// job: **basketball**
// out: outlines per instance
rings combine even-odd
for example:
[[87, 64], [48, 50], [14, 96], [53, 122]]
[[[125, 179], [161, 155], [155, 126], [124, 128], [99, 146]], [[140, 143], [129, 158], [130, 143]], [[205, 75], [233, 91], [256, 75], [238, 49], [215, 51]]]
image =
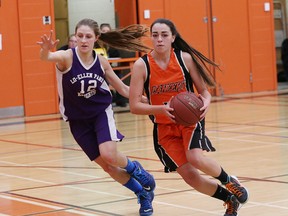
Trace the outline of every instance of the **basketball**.
[[174, 109], [175, 110], [170, 113], [175, 116], [175, 120], [177, 124], [180, 124], [186, 126], [190, 126], [196, 124], [200, 119], [200, 115], [202, 114], [202, 110], [201, 112], [200, 109], [203, 105], [203, 103], [201, 99], [195, 94], [191, 92], [181, 92], [171, 99], [170, 103], [170, 107]]

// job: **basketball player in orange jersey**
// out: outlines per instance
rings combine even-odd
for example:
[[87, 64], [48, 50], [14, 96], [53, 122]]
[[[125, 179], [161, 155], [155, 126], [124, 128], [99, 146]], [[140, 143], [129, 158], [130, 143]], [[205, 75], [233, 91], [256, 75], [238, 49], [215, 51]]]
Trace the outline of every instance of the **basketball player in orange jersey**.
[[[244, 203], [248, 200], [248, 192], [246, 188], [242, 186], [236, 177], [228, 175], [221, 166], [211, 159], [203, 155], [203, 150], [210, 151], [215, 151], [205, 132], [204, 118], [210, 104], [211, 96], [205, 85], [214, 86], [215, 84], [213, 79], [209, 74], [209, 70], [207, 65], [218, 67], [215, 63], [208, 59], [199, 52], [190, 46], [180, 35], [177, 31], [175, 26], [170, 20], [164, 19], [157, 19], [152, 24], [150, 28], [151, 38], [153, 45], [153, 50], [136, 61], [134, 65], [130, 86], [130, 95], [129, 99], [131, 112], [135, 114], [149, 115], [154, 124], [154, 129], [153, 133], [155, 150], [161, 161], [165, 167], [166, 172], [177, 171], [182, 177], [186, 183], [198, 191], [202, 193], [220, 200], [223, 200], [227, 208], [224, 216], [236, 216], [240, 205]], [[188, 91], [193, 91], [193, 86], [196, 88], [203, 103], [201, 121], [192, 126], [184, 126], [176, 124], [173, 119], [175, 117], [170, 113], [173, 109], [169, 106], [169, 102], [172, 97], [181, 92]], [[144, 90], [149, 100], [149, 104], [141, 103], [141, 95]], [[200, 175], [199, 170], [212, 177], [219, 180], [224, 187], [206, 176]]]

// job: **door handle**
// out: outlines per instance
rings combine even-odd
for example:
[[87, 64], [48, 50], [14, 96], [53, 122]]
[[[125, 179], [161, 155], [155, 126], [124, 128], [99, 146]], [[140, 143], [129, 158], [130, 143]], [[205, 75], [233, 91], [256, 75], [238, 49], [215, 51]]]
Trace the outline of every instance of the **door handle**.
[[218, 18], [214, 16], [212, 19], [213, 22], [217, 22], [218, 20]]
[[203, 21], [204, 23], [208, 23], [208, 17], [203, 17]]

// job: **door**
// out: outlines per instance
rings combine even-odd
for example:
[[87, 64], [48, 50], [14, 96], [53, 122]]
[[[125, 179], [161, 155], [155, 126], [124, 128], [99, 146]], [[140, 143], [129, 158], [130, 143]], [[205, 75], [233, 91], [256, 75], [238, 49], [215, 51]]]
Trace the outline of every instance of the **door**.
[[20, 47], [19, 28], [17, 5], [17, 1], [13, 0], [14, 1], [4, 1], [0, 2], [0, 72], [1, 76], [0, 83], [0, 117], [19, 116], [23, 116], [23, 94], [22, 77], [21, 64]]
[[[29, 0], [22, 1], [18, 0], [20, 34], [21, 54], [22, 62], [23, 84], [25, 115], [27, 116], [48, 114], [57, 113], [58, 111], [58, 100], [56, 84], [55, 69], [55, 65], [48, 62], [41, 61], [39, 55], [40, 47], [36, 43], [36, 41], [40, 41], [40, 37], [44, 34], [49, 34], [50, 30], [54, 30], [54, 8], [53, 1], [49, 0], [43, 0], [39, 1]], [[30, 12], [33, 8], [33, 13]]]
[[275, 50], [274, 29], [273, 2], [272, 0], [269, 1], [265, 0], [249, 0], [249, 17], [250, 21], [249, 23], [250, 27], [251, 41], [251, 55], [252, 87], [252, 92], [265, 91], [277, 90], [277, 77], [276, 54]]
[[194, 48], [198, 50], [207, 57], [212, 58], [211, 53], [212, 48], [211, 45], [210, 29], [209, 16], [209, 11], [207, 5], [208, 2], [205, 0], [195, 0], [191, 1], [183, 0], [168, 0], [165, 6], [165, 17], [171, 19], [176, 26], [178, 31], [184, 39]]
[[231, 0], [211, 0], [212, 20], [212, 29], [214, 49], [214, 60], [219, 64], [222, 71], [217, 71], [215, 74], [217, 85], [216, 94], [218, 95], [244, 93], [252, 91], [250, 76], [251, 75], [249, 34], [248, 5], [247, 1], [238, 1], [232, 4]]
[[241, 92], [251, 92], [250, 73], [250, 60], [249, 39], [247, 1], [241, 1], [234, 5], [228, 0], [195, 0], [191, 1], [183, 0], [166, 0], [165, 11], [165, 16], [173, 21], [184, 39], [193, 47], [197, 49], [205, 55], [219, 64], [222, 71], [213, 71], [217, 84], [215, 95], [229, 94], [233, 94]]
[[[272, 0], [248, 0], [244, 1], [228, 0], [162, 0], [152, 1], [138, 0], [138, 9], [139, 23], [150, 25], [157, 18], [164, 17], [172, 20], [175, 24], [182, 37], [193, 47], [199, 50], [205, 55], [219, 64], [221, 71], [216, 70], [213, 74], [217, 83], [216, 90], [212, 94], [217, 96], [252, 92], [256, 91], [275, 90], [276, 86], [276, 69], [274, 45], [273, 28]], [[144, 17], [145, 11], [148, 16]]]
[[[195, 0], [191, 1], [187, 0], [164, 0], [160, 2], [164, 8], [163, 17], [171, 19], [175, 24], [182, 37], [193, 47], [197, 49], [211, 59], [220, 64], [221, 71], [215, 71], [214, 74], [217, 84], [216, 91], [212, 93], [218, 95], [227, 94], [232, 94], [251, 91], [250, 74], [250, 60], [249, 39], [247, 2], [243, 1], [237, 2], [236, 6], [232, 4], [229, 0]], [[143, 5], [145, 1], [138, 1], [140, 6], [138, 11], [141, 18], [144, 10], [152, 8], [152, 4]], [[150, 23], [154, 20], [151, 15], [151, 19], [140, 19], [140, 23]], [[156, 16], [156, 13], [151, 10], [151, 13], [157, 18], [162, 16]]]
[[[166, 0], [165, 9], [165, 17], [172, 20], [181, 36], [191, 46], [199, 51], [207, 57], [213, 59], [213, 46], [211, 31], [211, 19], [209, 5], [210, 5], [208, 0], [192, 0], [194, 1], [180, 0], [175, 1], [173, 0]], [[215, 72], [211, 67], [211, 74], [214, 78]], [[215, 94], [215, 90], [211, 90], [211, 94]], [[181, 16], [178, 15], [181, 14]]]
[[[208, 18], [209, 14], [207, 10], [207, 4], [206, 0], [195, 0], [191, 1], [183, 0], [156, 0], [152, 2], [147, 1], [143, 0], [138, 0], [138, 22], [141, 24], [146, 24], [149, 28], [153, 21], [158, 18], [164, 18], [171, 19], [176, 26], [178, 31], [185, 40], [192, 46], [200, 51], [209, 58], [211, 51], [210, 53], [211, 46], [209, 34], [209, 25]], [[144, 16], [145, 10], [147, 17]]]

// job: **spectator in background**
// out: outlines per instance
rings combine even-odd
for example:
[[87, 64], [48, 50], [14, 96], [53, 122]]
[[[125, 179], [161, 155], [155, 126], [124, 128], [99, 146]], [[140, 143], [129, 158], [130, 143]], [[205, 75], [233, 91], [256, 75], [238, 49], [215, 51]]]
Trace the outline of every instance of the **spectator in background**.
[[[118, 50], [114, 48], [110, 47], [108, 47], [105, 43], [104, 48], [106, 49], [108, 56], [108, 58], [113, 58], [120, 57], [120, 54]], [[109, 23], [103, 23], [100, 25], [100, 29], [101, 33], [105, 33], [111, 31], [111, 27]]]
[[65, 45], [59, 48], [58, 50], [66, 50], [70, 48], [75, 48], [77, 45], [77, 40], [75, 34], [71, 34], [68, 39], [68, 44]]
[[[104, 53], [108, 55], [106, 56], [109, 58], [118, 58], [120, 57], [120, 53], [117, 49], [107, 46], [107, 44], [105, 44], [102, 46], [105, 50], [104, 49]], [[116, 91], [115, 96], [114, 94], [113, 102], [115, 102], [116, 106], [125, 107], [127, 106], [127, 102], [126, 98], [121, 95]], [[101, 33], [105, 33], [111, 31], [111, 25], [108, 23], [102, 23], [100, 26], [100, 31]], [[122, 71], [120, 70], [113, 70], [120, 79], [122, 78]]]

